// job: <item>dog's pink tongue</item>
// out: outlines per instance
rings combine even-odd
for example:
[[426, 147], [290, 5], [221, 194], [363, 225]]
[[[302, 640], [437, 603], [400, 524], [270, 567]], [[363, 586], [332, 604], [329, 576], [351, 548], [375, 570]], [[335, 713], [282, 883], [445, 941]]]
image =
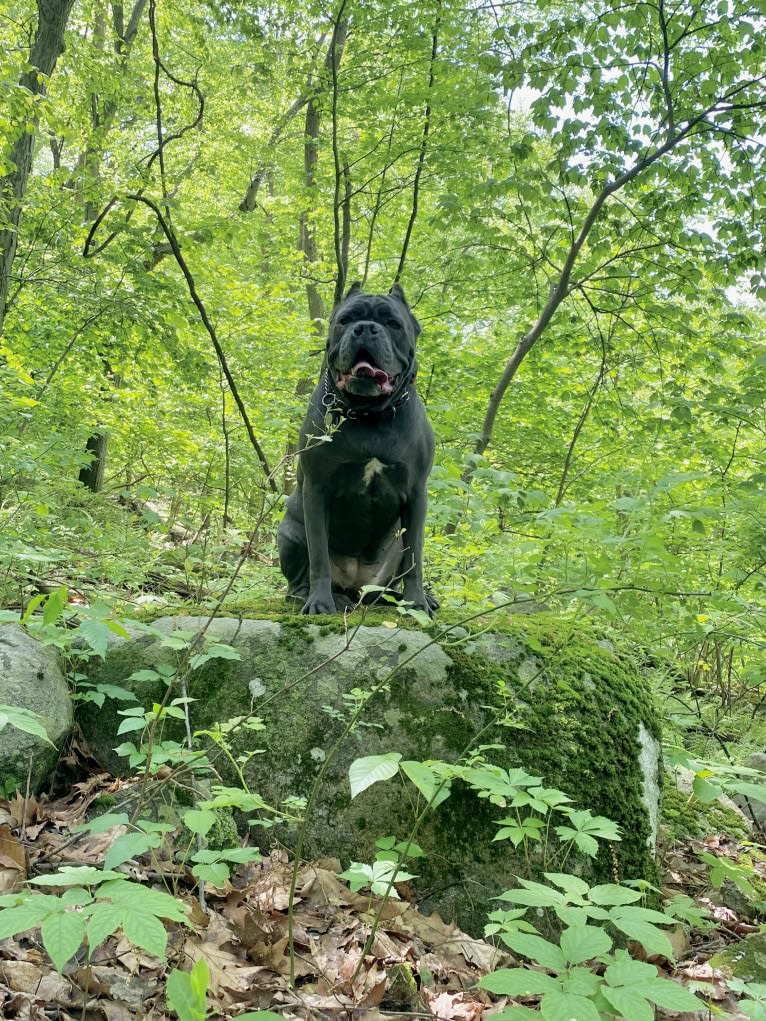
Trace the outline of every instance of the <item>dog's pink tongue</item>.
[[389, 379], [388, 375], [385, 371], [374, 366], [367, 361], [360, 361], [353, 366], [352, 371], [352, 375], [360, 377], [364, 377], [371, 378], [381, 386], [385, 386]]

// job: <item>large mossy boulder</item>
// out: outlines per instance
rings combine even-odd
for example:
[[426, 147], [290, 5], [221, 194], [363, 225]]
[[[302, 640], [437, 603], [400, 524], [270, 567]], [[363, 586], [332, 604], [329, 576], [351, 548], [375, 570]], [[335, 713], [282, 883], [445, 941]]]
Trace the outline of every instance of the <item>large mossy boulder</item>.
[[[618, 822], [623, 839], [605, 850], [590, 873], [599, 879], [653, 877], [658, 795], [659, 728], [648, 685], [634, 661], [588, 631], [550, 613], [507, 619], [490, 634], [445, 629], [442, 637], [394, 626], [363, 626], [344, 631], [341, 620], [325, 626], [300, 617], [278, 620], [214, 619], [207, 629], [204, 641], [233, 645], [241, 659], [212, 658], [188, 677], [193, 729], [252, 712], [264, 720], [263, 732], [239, 731], [234, 738], [234, 754], [259, 747], [245, 769], [249, 785], [272, 806], [292, 796], [308, 796], [322, 766], [327, 766], [302, 845], [304, 858], [335, 856], [344, 861], [372, 862], [379, 837], [408, 837], [417, 793], [397, 780], [376, 784], [352, 800], [347, 773], [356, 758], [398, 751], [404, 760], [456, 760], [471, 748], [484, 747], [487, 758], [505, 768], [519, 766], [568, 794], [575, 804]], [[477, 932], [493, 906], [491, 898], [512, 885], [525, 863], [508, 841], [493, 842], [497, 821], [508, 813], [456, 784], [450, 797], [424, 820], [415, 838], [427, 855], [415, 863], [417, 898]], [[159, 664], [174, 665], [184, 653], [162, 644], [161, 636], [179, 631], [196, 632], [206, 621], [201, 616], [157, 619], [150, 632], [113, 642], [104, 662], [93, 669], [90, 680], [130, 687], [144, 707], [163, 698], [163, 686], [154, 680], [127, 680], [135, 671], [142, 677]], [[102, 710], [86, 709], [80, 722], [94, 752], [108, 767], [121, 768], [114, 752], [121, 705], [107, 700]], [[342, 734], [353, 705], [375, 687], [357, 724], [327, 764], [326, 759]], [[289, 847], [295, 844], [295, 832], [281, 825], [276, 834]], [[259, 831], [268, 845], [275, 831]], [[215, 763], [225, 775], [225, 761]]]
[[9, 724], [0, 731], [0, 782], [7, 791], [15, 782], [23, 792], [29, 782], [30, 790], [39, 791], [57, 760], [60, 746], [69, 735], [72, 723], [72, 708], [68, 687], [55, 649], [43, 646], [16, 624], [0, 625], [0, 705], [28, 711], [35, 714], [47, 733], [49, 741]]

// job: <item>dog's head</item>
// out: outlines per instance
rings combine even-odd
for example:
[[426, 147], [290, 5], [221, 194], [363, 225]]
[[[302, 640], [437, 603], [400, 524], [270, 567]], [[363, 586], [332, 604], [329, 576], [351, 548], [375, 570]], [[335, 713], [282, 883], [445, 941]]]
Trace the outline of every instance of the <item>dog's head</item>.
[[415, 373], [415, 349], [420, 327], [409, 307], [403, 289], [396, 283], [387, 295], [363, 294], [360, 283], [355, 283], [331, 315], [326, 360], [335, 386], [353, 399], [371, 400], [384, 399], [400, 390]]

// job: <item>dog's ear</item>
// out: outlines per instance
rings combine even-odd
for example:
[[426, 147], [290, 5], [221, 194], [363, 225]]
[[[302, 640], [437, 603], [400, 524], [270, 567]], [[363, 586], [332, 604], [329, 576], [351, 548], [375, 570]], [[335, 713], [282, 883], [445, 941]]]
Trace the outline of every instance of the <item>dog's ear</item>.
[[415, 332], [415, 337], [417, 337], [421, 331], [421, 328], [419, 323], [411, 311], [403, 289], [397, 281], [392, 287], [389, 292], [391, 296], [398, 300], [405, 308], [409, 314], [413, 324]]
[[398, 282], [394, 284], [390, 290], [389, 294], [402, 302], [408, 309], [409, 307], [405, 294], [401, 286]]

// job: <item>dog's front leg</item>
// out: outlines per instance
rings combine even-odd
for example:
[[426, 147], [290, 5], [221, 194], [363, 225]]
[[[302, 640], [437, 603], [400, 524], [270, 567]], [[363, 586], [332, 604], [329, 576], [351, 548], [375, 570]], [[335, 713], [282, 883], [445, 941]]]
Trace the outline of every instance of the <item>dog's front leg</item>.
[[304, 614], [331, 614], [335, 612], [335, 605], [332, 593], [331, 571], [328, 536], [328, 514], [327, 499], [321, 484], [317, 484], [304, 477], [303, 484], [303, 506], [309, 562], [309, 596], [301, 611]]
[[401, 562], [400, 570], [404, 577], [404, 586], [403, 597], [405, 601], [412, 603], [415, 609], [422, 610], [433, 616], [432, 608], [424, 590], [423, 571], [423, 551], [427, 500], [425, 486], [421, 486], [410, 493], [402, 510], [401, 521], [404, 532], [403, 537], [404, 549]]

